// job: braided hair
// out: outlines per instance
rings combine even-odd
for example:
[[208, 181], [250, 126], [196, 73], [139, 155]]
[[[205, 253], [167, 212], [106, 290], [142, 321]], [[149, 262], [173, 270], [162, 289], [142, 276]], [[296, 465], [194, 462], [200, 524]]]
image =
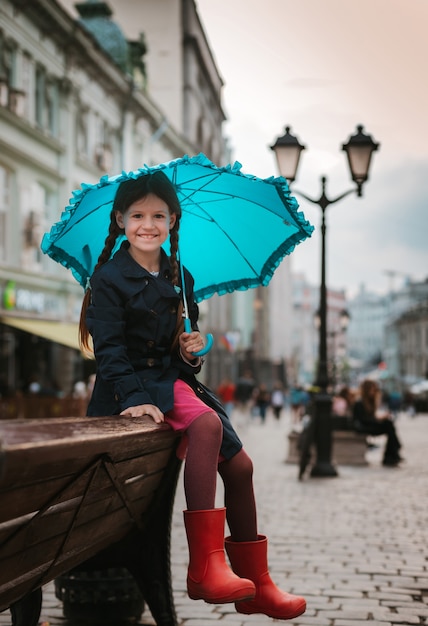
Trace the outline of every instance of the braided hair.
[[[161, 170], [150, 173], [144, 174], [135, 179], [129, 179], [121, 183], [118, 187], [110, 215], [110, 225], [103, 249], [94, 268], [94, 272], [109, 260], [117, 239], [125, 231], [117, 225], [116, 216], [117, 211], [124, 215], [130, 205], [152, 193], [164, 201], [167, 205], [171, 214], [176, 216], [175, 224], [170, 231], [170, 251], [171, 281], [174, 286], [179, 285], [179, 268], [177, 256], [178, 250], [179, 228], [181, 213], [181, 208], [174, 185]], [[92, 354], [93, 350], [90, 344], [89, 333], [86, 322], [86, 315], [91, 299], [91, 292], [89, 287], [85, 293], [82, 304], [79, 327], [79, 342], [82, 351], [87, 354]], [[177, 336], [181, 332], [183, 307], [181, 303], [177, 315], [177, 326], [173, 344], [175, 345]]]

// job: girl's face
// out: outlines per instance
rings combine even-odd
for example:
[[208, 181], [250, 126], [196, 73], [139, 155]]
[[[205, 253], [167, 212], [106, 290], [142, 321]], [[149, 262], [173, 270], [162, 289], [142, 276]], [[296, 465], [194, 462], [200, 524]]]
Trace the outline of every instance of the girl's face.
[[168, 206], [164, 201], [154, 194], [150, 193], [145, 197], [131, 204], [123, 215], [118, 210], [116, 213], [116, 220], [119, 227], [124, 229], [127, 238], [130, 244], [130, 248], [131, 252], [137, 255], [152, 255], [159, 252], [161, 245], [165, 242], [168, 237], [170, 229], [174, 226], [176, 219], [175, 214], [170, 214]]

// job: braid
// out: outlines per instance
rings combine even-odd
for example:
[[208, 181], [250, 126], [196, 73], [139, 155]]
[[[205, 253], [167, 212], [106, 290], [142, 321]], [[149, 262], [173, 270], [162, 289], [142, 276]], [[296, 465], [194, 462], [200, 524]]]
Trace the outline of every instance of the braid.
[[172, 275], [172, 281], [173, 285], [179, 285], [179, 268], [177, 258], [179, 233], [178, 235], [179, 225], [180, 219], [178, 215], [177, 215], [175, 224], [170, 233], [170, 260]]
[[[170, 261], [172, 276], [172, 281], [173, 285], [179, 285], [179, 263], [182, 260], [177, 260], [178, 247], [180, 215], [176, 213], [176, 221], [173, 228], [170, 233]], [[177, 309], [177, 321], [171, 348], [171, 352], [175, 352], [178, 348], [179, 338], [184, 329], [183, 312], [184, 308], [182, 299]], [[185, 290], [185, 285], [183, 284], [181, 289]]]
[[[87, 287], [82, 303], [79, 326], [79, 342], [81, 350], [88, 356], [94, 353], [89, 341], [89, 333], [86, 322], [86, 315], [91, 299], [91, 289]], [[114, 210], [111, 210], [109, 232], [105, 242], [105, 244], [96, 264], [94, 270], [95, 271], [109, 260], [118, 236], [122, 233], [122, 231], [117, 224]]]
[[96, 270], [104, 264], [110, 259], [112, 251], [116, 242], [118, 236], [124, 232], [117, 224], [114, 210], [112, 210], [110, 217], [109, 233], [105, 241], [104, 247], [99, 257], [96, 265], [94, 271]]

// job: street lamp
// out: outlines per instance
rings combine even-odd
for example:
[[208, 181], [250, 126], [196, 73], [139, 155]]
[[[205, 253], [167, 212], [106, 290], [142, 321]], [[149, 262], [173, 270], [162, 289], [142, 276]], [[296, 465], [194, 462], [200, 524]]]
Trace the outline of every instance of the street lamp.
[[[349, 138], [348, 142], [342, 145], [342, 149], [346, 152], [352, 179], [355, 183], [356, 187], [341, 194], [332, 200], [327, 197], [325, 192], [327, 177], [321, 176], [321, 196], [316, 200], [297, 190], [292, 191], [308, 201], [319, 206], [322, 212], [321, 231], [321, 274], [319, 316], [319, 351], [316, 378], [314, 384], [319, 390], [314, 397], [315, 438], [317, 451], [317, 457], [316, 462], [311, 471], [311, 476], [337, 476], [337, 472], [331, 462], [331, 448], [332, 444], [331, 429], [331, 412], [332, 398], [329, 392], [329, 383], [327, 352], [327, 300], [326, 277], [326, 226], [325, 213], [328, 206], [337, 202], [352, 193], [362, 196], [362, 186], [368, 177], [372, 153], [379, 148], [379, 144], [374, 142], [371, 136], [363, 133], [363, 126], [359, 125], [357, 129], [357, 133]], [[276, 143], [270, 147], [275, 153], [280, 174], [286, 178], [290, 184], [295, 180], [301, 153], [305, 148], [290, 132], [290, 127], [286, 126], [284, 135], [276, 139]]]

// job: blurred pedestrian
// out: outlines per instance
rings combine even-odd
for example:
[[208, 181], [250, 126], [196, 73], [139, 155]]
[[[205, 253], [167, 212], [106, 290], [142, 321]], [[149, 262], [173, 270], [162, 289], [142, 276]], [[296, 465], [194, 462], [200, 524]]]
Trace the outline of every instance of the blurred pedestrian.
[[344, 385], [333, 395], [332, 406], [332, 416], [334, 416], [336, 428], [348, 430], [354, 430], [352, 417], [353, 411], [353, 407], [355, 400], [354, 393], [348, 386]]
[[231, 417], [233, 410], [235, 402], [235, 394], [236, 386], [230, 378], [226, 377], [221, 382], [217, 389], [217, 393], [223, 404], [226, 410], [227, 416]]
[[271, 404], [274, 416], [278, 420], [280, 419], [281, 413], [285, 403], [285, 398], [282, 384], [280, 381], [276, 381], [273, 388], [271, 396]]
[[260, 417], [262, 423], [264, 423], [266, 419], [266, 414], [267, 410], [270, 405], [271, 396], [266, 384], [262, 383], [254, 390], [254, 404]]
[[383, 458], [383, 466], [395, 467], [403, 460], [399, 453], [401, 444], [398, 438], [393, 420], [389, 411], [381, 411], [380, 409], [382, 394], [377, 382], [367, 379], [362, 382], [360, 386], [360, 397], [355, 403], [353, 409], [353, 424], [356, 431], [370, 435], [375, 436], [384, 434], [388, 436]]
[[305, 412], [305, 394], [304, 389], [300, 386], [296, 386], [291, 388], [290, 393], [290, 400], [291, 412], [292, 424], [295, 425], [299, 424], [301, 419]]
[[251, 370], [245, 370], [242, 376], [238, 380], [236, 384], [235, 395], [235, 402], [242, 411], [247, 412], [249, 411], [251, 402], [253, 397], [253, 393], [256, 385]]
[[393, 390], [388, 394], [387, 401], [388, 407], [394, 419], [398, 416], [399, 412], [402, 410], [403, 400], [402, 394], [398, 390]]
[[333, 397], [332, 406], [332, 414], [337, 417], [348, 418], [346, 419], [352, 420], [353, 407], [355, 400], [354, 393], [348, 386], [344, 385], [339, 390]]

